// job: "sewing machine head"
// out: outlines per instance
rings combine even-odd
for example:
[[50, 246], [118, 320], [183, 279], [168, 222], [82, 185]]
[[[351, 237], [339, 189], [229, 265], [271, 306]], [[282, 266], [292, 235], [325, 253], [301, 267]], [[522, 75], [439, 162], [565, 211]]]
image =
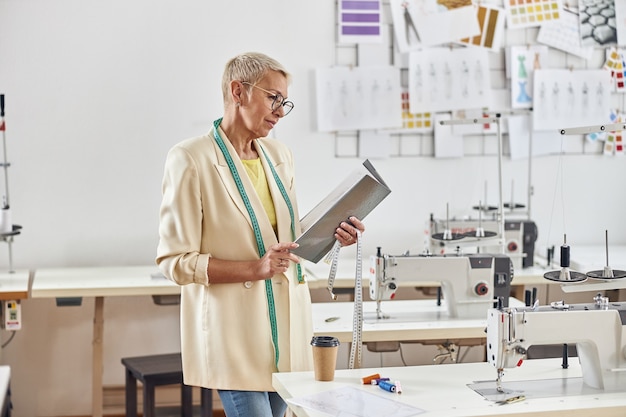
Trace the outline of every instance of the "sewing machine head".
[[499, 387], [503, 369], [520, 366], [527, 357], [529, 347], [535, 345], [562, 344], [576, 344], [579, 359], [585, 384], [593, 388], [604, 389], [615, 387], [626, 388], [626, 303], [610, 303], [606, 297], [596, 296], [594, 303], [584, 304], [573, 304], [553, 303], [549, 306], [517, 308], [490, 309], [488, 313], [487, 342], [487, 352], [488, 360], [498, 371], [497, 383]]
[[378, 254], [370, 258], [369, 282], [370, 298], [378, 302], [393, 299], [399, 286], [411, 286], [418, 287], [433, 282], [441, 285], [444, 300], [450, 317], [473, 318], [484, 318], [488, 309], [500, 298], [502, 306], [508, 306], [508, 302], [513, 271], [511, 260], [506, 255], [496, 254], [472, 254], [464, 256], [449, 255], [445, 256], [406, 255], [396, 256], [382, 255], [379, 248]]
[[[429, 249], [431, 253], [440, 254], [455, 253], [461, 248], [464, 253], [476, 252], [473, 247], [483, 253], [498, 253], [500, 239], [496, 232], [498, 228], [498, 222], [496, 217], [480, 221], [476, 218], [450, 219], [435, 219], [431, 214], [429, 237]], [[535, 243], [538, 235], [536, 223], [529, 220], [515, 220], [509, 219], [504, 221], [504, 234], [503, 239], [504, 253], [511, 258], [515, 269], [519, 269], [534, 266]], [[447, 233], [453, 236], [462, 237], [459, 239], [445, 239]], [[495, 235], [489, 238], [491, 232]], [[436, 236], [444, 237], [438, 240]]]

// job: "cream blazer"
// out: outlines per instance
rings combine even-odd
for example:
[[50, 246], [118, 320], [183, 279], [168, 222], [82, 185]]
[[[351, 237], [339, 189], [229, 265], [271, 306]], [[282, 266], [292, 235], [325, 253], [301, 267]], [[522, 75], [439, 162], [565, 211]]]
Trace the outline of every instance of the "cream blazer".
[[[227, 284], [212, 284], [206, 274], [209, 257], [230, 260], [253, 260], [259, 258], [256, 241], [249, 216], [225, 159], [211, 132], [207, 135], [186, 140], [174, 146], [167, 155], [162, 188], [163, 196], [160, 212], [159, 241], [156, 261], [163, 274], [181, 286], [181, 342], [184, 382], [189, 385], [218, 389], [262, 391], [273, 391], [271, 374], [275, 372], [312, 370], [312, 358], [310, 341], [313, 334], [312, 327], [310, 294], [307, 284], [299, 284], [294, 263], [286, 273], [271, 277], [278, 325], [279, 364], [276, 369], [264, 280]], [[261, 233], [266, 248], [280, 242], [293, 241], [289, 211], [260, 147], [266, 151], [285, 187], [293, 207], [296, 222], [296, 235], [301, 234], [294, 186], [293, 156], [286, 146], [274, 139], [258, 139], [254, 143], [262, 162], [276, 210], [278, 240], [249, 178], [233, 147], [220, 128], [220, 133], [233, 159], [259, 223]]]

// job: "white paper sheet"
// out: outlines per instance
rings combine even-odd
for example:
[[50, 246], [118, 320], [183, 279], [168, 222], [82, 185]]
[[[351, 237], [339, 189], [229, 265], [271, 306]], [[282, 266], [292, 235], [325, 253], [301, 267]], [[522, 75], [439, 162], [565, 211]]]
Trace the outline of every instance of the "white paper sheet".
[[423, 51], [411, 52], [409, 58], [409, 71], [410, 111], [413, 113], [447, 111], [478, 108], [489, 108], [491, 104], [491, 92], [488, 57], [489, 52], [485, 49], [465, 48], [452, 49], [446, 48], [429, 48]]
[[[344, 387], [305, 396], [288, 399], [285, 401], [305, 408], [315, 410], [326, 414], [330, 416], [353, 417], [407, 417], [416, 416], [426, 411], [397, 401], [398, 394], [386, 392], [375, 386], [368, 387], [368, 391], [363, 390], [348, 386]], [[379, 390], [381, 395], [375, 394], [369, 391]]]
[[560, 129], [566, 126], [574, 127], [607, 123], [610, 112], [612, 82], [610, 72], [603, 69], [598, 70], [538, 70], [534, 72], [534, 92], [533, 123], [534, 129], [538, 131], [543, 130]]
[[463, 137], [453, 133], [452, 125], [441, 125], [440, 121], [445, 120], [450, 120], [452, 116], [448, 113], [435, 114], [434, 142], [435, 154], [435, 158], [456, 158], [463, 157], [464, 153], [463, 142]]
[[560, 19], [553, 21], [544, 23], [540, 28], [537, 37], [537, 42], [544, 44], [549, 46], [583, 58], [588, 60], [591, 56], [593, 52], [593, 47], [582, 47], [580, 40], [580, 32], [578, 11], [574, 8], [563, 8]]
[[617, 31], [617, 35], [618, 45], [626, 45], [626, 0], [615, 0], [615, 24]]
[[505, 119], [508, 126], [508, 136], [510, 156], [512, 160], [528, 158], [530, 147], [530, 141], [532, 137], [532, 157], [544, 155], [557, 154], [561, 152], [561, 142], [563, 138], [556, 130], [552, 131], [531, 132], [531, 119], [530, 115], [517, 115], [515, 116], [510, 116]]
[[480, 35], [480, 28], [478, 22], [476, 7], [469, 0], [459, 7], [447, 9], [435, 0], [390, 0], [390, 4], [395, 33], [396, 44], [400, 52], [405, 53], [423, 48], [423, 47], [443, 44], [458, 41], [464, 38]]
[[372, 67], [374, 66], [349, 68], [345, 67], [339, 67], [320, 69], [316, 70], [316, 85], [318, 130], [323, 131], [395, 128], [402, 127], [401, 102], [400, 71], [397, 67], [386, 66]]

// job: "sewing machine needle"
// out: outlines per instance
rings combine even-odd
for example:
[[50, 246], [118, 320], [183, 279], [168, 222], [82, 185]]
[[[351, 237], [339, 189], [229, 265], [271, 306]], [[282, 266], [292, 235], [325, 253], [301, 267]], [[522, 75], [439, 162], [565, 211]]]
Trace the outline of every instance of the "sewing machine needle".
[[504, 392], [504, 390], [502, 387], [502, 383], [503, 369], [498, 369], [497, 372], [496, 386], [496, 390], [499, 392]]

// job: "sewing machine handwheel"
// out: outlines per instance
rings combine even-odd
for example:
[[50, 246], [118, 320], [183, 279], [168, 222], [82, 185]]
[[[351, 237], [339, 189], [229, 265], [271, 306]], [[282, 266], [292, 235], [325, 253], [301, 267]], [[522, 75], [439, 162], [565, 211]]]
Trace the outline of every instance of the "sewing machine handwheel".
[[551, 271], [544, 274], [544, 278], [553, 281], [565, 283], [575, 283], [584, 281], [588, 278], [586, 274], [581, 273], [573, 271], [570, 271], [570, 280], [564, 280], [560, 278], [561, 273], [560, 269], [555, 271]]
[[589, 278], [596, 279], [605, 279], [603, 280], [617, 279], [626, 278], [626, 271], [622, 270], [613, 270], [613, 276], [611, 277], [607, 277], [603, 276], [605, 271], [601, 270], [594, 270], [596, 271], [591, 271], [586, 274]]
[[444, 233], [437, 233], [430, 236], [435, 240], [450, 241], [464, 239], [462, 238], [467, 237], [463, 234], [453, 233], [448, 237], [444, 238]]

